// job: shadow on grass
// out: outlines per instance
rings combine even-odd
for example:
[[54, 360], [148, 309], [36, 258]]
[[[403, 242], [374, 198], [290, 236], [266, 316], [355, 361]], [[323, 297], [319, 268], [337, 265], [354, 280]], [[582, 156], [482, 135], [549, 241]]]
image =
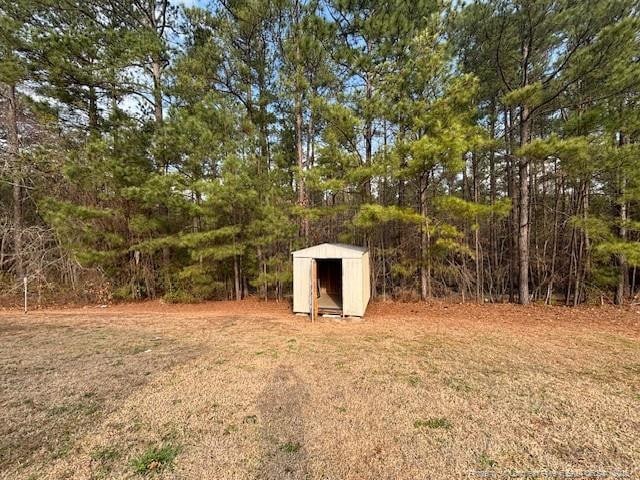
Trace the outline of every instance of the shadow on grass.
[[310, 476], [305, 438], [305, 426], [303, 412], [304, 405], [308, 402], [309, 395], [304, 383], [295, 372], [292, 366], [280, 365], [273, 373], [261, 396], [261, 400], [258, 406], [262, 423], [262, 433], [264, 454], [257, 478], [262, 479], [306, 479]]

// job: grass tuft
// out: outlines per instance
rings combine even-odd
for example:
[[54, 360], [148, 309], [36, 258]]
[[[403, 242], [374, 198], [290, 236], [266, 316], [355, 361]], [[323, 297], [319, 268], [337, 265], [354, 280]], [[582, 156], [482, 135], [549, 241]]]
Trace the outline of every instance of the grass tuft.
[[436, 417], [434, 418], [430, 418], [426, 420], [417, 420], [413, 423], [415, 428], [421, 428], [426, 427], [432, 429], [450, 429], [452, 425], [450, 421], [443, 417]]
[[144, 452], [139, 456], [134, 458], [131, 462], [132, 467], [136, 473], [143, 475], [161, 471], [171, 466], [179, 451], [179, 447], [167, 443], [159, 447], [151, 447]]
[[466, 393], [471, 391], [471, 387], [465, 380], [458, 378], [449, 378], [445, 380], [445, 384], [449, 387], [459, 392], [464, 392]]
[[484, 453], [482, 453], [482, 454], [478, 456], [478, 464], [482, 467], [484, 468], [489, 467], [493, 467], [497, 466], [497, 462], [489, 457]]
[[120, 452], [116, 448], [104, 447], [106, 448], [101, 448], [91, 453], [92, 460], [102, 462], [104, 463], [112, 461], [116, 459], [120, 456]]
[[228, 424], [223, 431], [223, 435], [229, 435], [237, 430], [238, 427], [234, 424]]
[[85, 402], [81, 401], [76, 403], [67, 403], [51, 407], [48, 410], [48, 414], [53, 417], [64, 415], [74, 416], [75, 415], [92, 415], [97, 412], [100, 408], [99, 404], [91, 401]]
[[293, 453], [297, 452], [300, 448], [301, 447], [300, 443], [296, 442], [294, 443], [290, 442], [286, 442], [280, 446], [280, 450], [287, 453]]

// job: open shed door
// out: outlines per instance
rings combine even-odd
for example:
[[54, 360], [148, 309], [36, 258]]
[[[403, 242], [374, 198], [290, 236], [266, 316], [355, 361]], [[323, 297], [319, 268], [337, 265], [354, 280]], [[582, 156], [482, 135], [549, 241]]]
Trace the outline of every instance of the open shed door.
[[311, 281], [310, 267], [311, 259], [309, 258], [293, 258], [293, 276], [294, 280], [293, 285], [293, 311], [296, 313], [302, 313], [311, 314], [311, 299], [310, 295]]

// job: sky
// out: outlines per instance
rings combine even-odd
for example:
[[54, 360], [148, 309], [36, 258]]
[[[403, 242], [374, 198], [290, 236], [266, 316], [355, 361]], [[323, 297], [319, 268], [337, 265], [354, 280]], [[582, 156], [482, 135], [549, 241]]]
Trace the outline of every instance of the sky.
[[173, 0], [172, 3], [176, 5], [181, 5], [187, 7], [199, 6], [202, 7], [206, 6], [206, 0]]

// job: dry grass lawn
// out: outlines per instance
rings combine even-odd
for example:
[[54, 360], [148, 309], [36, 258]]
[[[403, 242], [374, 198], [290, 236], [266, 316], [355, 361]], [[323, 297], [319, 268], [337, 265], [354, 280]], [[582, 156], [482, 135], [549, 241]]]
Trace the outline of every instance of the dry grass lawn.
[[325, 319], [315, 324], [290, 314], [287, 305], [251, 301], [183, 307], [160, 304], [36, 312], [25, 316], [7, 311], [0, 313], [0, 479], [80, 479], [125, 478], [206, 479], [425, 479], [480, 478], [480, 471], [523, 475], [528, 471], [599, 473], [637, 479], [640, 462], [640, 313], [634, 309], [537, 307], [395, 304], [370, 306], [366, 321], [348, 322]]

